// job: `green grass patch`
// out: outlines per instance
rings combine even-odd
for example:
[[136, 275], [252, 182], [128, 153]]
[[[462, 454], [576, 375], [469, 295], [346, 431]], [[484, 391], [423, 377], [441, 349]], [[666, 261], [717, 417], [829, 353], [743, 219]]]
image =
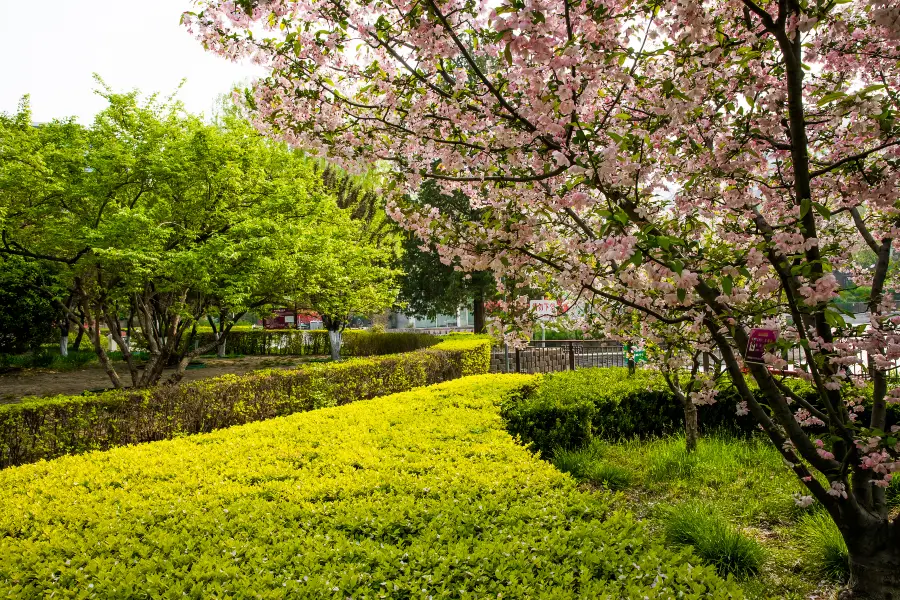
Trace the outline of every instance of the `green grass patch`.
[[602, 451], [604, 444], [596, 439], [592, 444], [580, 450], [569, 450], [561, 449], [554, 453], [552, 463], [560, 470], [570, 474], [579, 481], [608, 488], [612, 490], [621, 490], [630, 486], [632, 481], [632, 473], [628, 469], [602, 461]]
[[496, 405], [499, 396], [529, 381], [528, 376], [484, 375], [371, 400], [260, 422], [208, 434], [37, 463], [0, 472], [0, 596], [7, 598], [369, 598], [741, 598], [741, 589], [701, 564], [688, 550], [671, 548], [630, 515], [614, 494], [579, 492], [576, 482], [518, 445], [503, 429]]
[[606, 441], [596, 438], [587, 446], [574, 450], [557, 450], [552, 456], [553, 464], [582, 483], [622, 490], [627, 506], [662, 537], [690, 545], [706, 564], [741, 577], [740, 584], [748, 597], [760, 600], [804, 600], [818, 592], [823, 598], [830, 591], [829, 584], [820, 584], [825, 577], [812, 555], [805, 550], [811, 543], [806, 535], [805, 515], [814, 514], [815, 508], [801, 509], [794, 503], [793, 494], [804, 491], [802, 485], [784, 464], [780, 455], [765, 438], [748, 437], [718, 430], [701, 438], [695, 453], [687, 453], [683, 436], [673, 435], [655, 438]]
[[817, 573], [828, 578], [833, 581], [843, 583], [847, 581], [850, 573], [849, 554], [847, 546], [838, 528], [828, 514], [822, 509], [811, 514], [805, 515], [801, 518], [798, 524], [797, 535], [802, 544], [806, 561]]
[[709, 564], [713, 565], [720, 574], [744, 578], [757, 574], [763, 563], [765, 555], [761, 544], [738, 531], [710, 506], [697, 503], [686, 503], [669, 509], [665, 518], [665, 532], [667, 540], [675, 544], [692, 546], [699, 557]]

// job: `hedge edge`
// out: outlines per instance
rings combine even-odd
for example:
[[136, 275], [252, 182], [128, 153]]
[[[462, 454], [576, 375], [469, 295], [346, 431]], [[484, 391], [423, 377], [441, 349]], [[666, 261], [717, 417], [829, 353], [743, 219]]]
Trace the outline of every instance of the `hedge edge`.
[[132, 391], [112, 391], [93, 396], [62, 396], [0, 406], [0, 469], [61, 456], [212, 431], [217, 429], [399, 392], [468, 375], [488, 373], [490, 364], [490, 339], [483, 337], [466, 336], [443, 341], [429, 349], [374, 358], [356, 358], [339, 363], [313, 364], [290, 370], [264, 370], [240, 376], [228, 375], [171, 387]]

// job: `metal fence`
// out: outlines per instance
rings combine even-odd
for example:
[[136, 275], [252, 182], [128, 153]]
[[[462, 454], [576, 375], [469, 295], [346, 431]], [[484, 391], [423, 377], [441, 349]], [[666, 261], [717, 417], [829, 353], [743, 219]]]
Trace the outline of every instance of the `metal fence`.
[[578, 368], [627, 366], [624, 346], [619, 342], [604, 340], [549, 340], [545, 341], [532, 341], [526, 349], [517, 349], [506, 346], [492, 349], [491, 364], [491, 372], [510, 372], [531, 373], [573, 370]]
[[[571, 370], [594, 367], [624, 367], [628, 365], [624, 345], [620, 342], [608, 340], [532, 340], [527, 348], [517, 349], [510, 347], [493, 347], [491, 354], [491, 372], [538, 373]], [[805, 352], [800, 348], [796, 347], [782, 353], [782, 357], [788, 364], [785, 374], [800, 371], [807, 371], [807, 362]], [[699, 370], [703, 372], [716, 372], [722, 369], [721, 358], [716, 354], [703, 353]], [[854, 365], [850, 367], [851, 374], [862, 375], [868, 359], [866, 351], [860, 351], [859, 355], [862, 365]], [[889, 377], [900, 377], [900, 360], [895, 360], [888, 372]]]

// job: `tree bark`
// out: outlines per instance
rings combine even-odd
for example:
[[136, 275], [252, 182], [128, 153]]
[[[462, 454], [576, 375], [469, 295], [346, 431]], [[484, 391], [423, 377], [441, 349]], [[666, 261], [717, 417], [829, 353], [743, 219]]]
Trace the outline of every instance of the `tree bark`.
[[474, 334], [482, 334], [486, 333], [485, 311], [484, 296], [482, 291], [480, 291], [475, 294], [473, 305], [474, 327]]
[[851, 594], [848, 596], [854, 600], [900, 600], [900, 545], [897, 531], [891, 531], [897, 529], [897, 524], [890, 525], [886, 523], [872, 532], [862, 529], [853, 531], [855, 537], [848, 540], [851, 574], [850, 586]]
[[[194, 358], [211, 350], [218, 344], [217, 340], [203, 346], [198, 346], [181, 358], [178, 363], [174, 372], [165, 380], [165, 385], [176, 385], [183, 379], [186, 368]], [[224, 341], [224, 332], [221, 337]]]
[[80, 326], [76, 337], [73, 344], [73, 351], [80, 351], [80, 345], [82, 341], [85, 330], [83, 326]]
[[329, 330], [329, 337], [332, 360], [336, 361], [340, 360], [340, 353], [342, 342], [342, 332], [339, 330]]
[[124, 387], [118, 374], [115, 370], [110, 359], [102, 345], [102, 339], [99, 332], [99, 321], [95, 321], [92, 327], [91, 336], [91, 340], [99, 360], [111, 382], [116, 389], [121, 389]]
[[220, 334], [219, 338], [217, 342], [217, 357], [222, 358], [226, 357], [226, 339], [224, 334]]
[[698, 411], [697, 406], [687, 397], [682, 400], [685, 418], [685, 428], [686, 450], [690, 453], [696, 450], [699, 436]]

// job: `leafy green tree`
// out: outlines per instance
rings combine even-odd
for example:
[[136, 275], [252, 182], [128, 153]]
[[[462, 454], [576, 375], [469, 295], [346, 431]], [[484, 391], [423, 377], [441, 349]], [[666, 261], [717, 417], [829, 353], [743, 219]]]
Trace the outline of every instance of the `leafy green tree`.
[[338, 359], [341, 343], [341, 333], [353, 319], [362, 316], [373, 317], [393, 306], [397, 293], [397, 268], [402, 250], [399, 226], [386, 214], [384, 197], [376, 190], [381, 179], [377, 171], [372, 170], [362, 176], [354, 176], [322, 161], [311, 161], [314, 171], [320, 179], [323, 191], [331, 200], [315, 204], [316, 215], [310, 215], [310, 240], [299, 253], [306, 258], [292, 266], [297, 268], [293, 286], [286, 286], [286, 294], [276, 303], [293, 308], [296, 324], [300, 311], [318, 311], [331, 335], [333, 358]]
[[296, 285], [291, 295], [304, 306], [319, 313], [330, 336], [332, 359], [339, 359], [343, 332], [353, 315], [368, 315], [382, 312], [394, 305], [398, 292], [397, 282], [400, 272], [395, 266], [397, 250], [391, 245], [379, 245], [370, 238], [366, 221], [352, 218], [352, 212], [338, 207], [336, 202], [319, 212], [317, 224], [304, 239], [294, 269]]
[[[127, 364], [133, 387], [147, 387], [159, 382], [167, 364], [177, 367], [169, 381], [177, 381], [191, 358], [212, 348], [197, 347], [185, 352], [183, 342], [203, 316], [215, 313], [221, 320], [214, 345], [221, 345], [237, 318], [246, 311], [269, 302], [297, 279], [296, 265], [317, 262], [293, 260], [303, 239], [310, 238], [308, 217], [325, 198], [311, 162], [284, 145], [269, 143], [236, 114], [228, 114], [212, 125], [185, 113], [177, 102], [160, 102], [154, 95], [142, 102], [136, 93], [117, 94], [104, 87], [99, 93], [110, 103], [89, 128], [81, 127], [69, 120], [33, 127], [26, 101], [16, 115], [0, 117], [0, 254], [58, 266], [73, 307], [60, 302], [71, 322], [87, 321], [89, 338], [114, 387], [124, 387], [101, 341], [101, 326], [106, 326]], [[132, 351], [132, 326], [139, 328], [140, 342], [149, 352], [148, 362], [140, 370]], [[127, 334], [122, 332], [119, 318], [128, 314]]]
[[58, 312], [52, 300], [41, 290], [51, 276], [41, 265], [28, 262], [16, 255], [0, 259], [0, 353], [17, 353], [36, 350], [51, 338]]

